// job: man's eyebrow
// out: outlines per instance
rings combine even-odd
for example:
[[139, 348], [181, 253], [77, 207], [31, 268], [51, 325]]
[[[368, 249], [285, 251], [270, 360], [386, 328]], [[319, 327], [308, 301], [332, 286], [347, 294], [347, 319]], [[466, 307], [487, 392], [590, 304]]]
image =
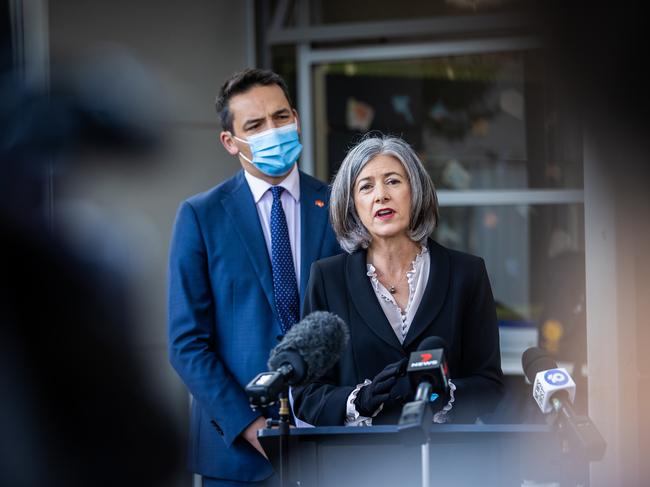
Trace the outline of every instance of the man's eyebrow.
[[264, 120], [264, 117], [260, 117], [258, 118], [257, 118], [246, 120], [244, 124], [243, 125], [243, 129], [246, 129], [251, 127], [251, 126], [256, 124], [259, 123]]
[[273, 113], [272, 116], [276, 116], [286, 114], [284, 113], [289, 113], [289, 109], [287, 108], [281, 108]]
[[[259, 118], [255, 118], [247, 120], [245, 122], [243, 125], [243, 129], [245, 130], [251, 127], [251, 126], [261, 122], [266, 118], [264, 117], [257, 117]], [[287, 108], [282, 108], [272, 113], [272, 117], [275, 117], [289, 113], [289, 109]]]

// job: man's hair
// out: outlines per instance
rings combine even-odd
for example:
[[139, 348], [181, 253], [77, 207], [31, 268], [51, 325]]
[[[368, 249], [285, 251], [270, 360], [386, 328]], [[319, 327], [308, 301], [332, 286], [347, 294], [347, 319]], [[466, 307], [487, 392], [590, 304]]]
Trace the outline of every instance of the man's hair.
[[293, 107], [286, 83], [279, 75], [269, 70], [253, 68], [250, 68], [237, 72], [224, 82], [216, 99], [216, 110], [223, 130], [233, 132], [233, 116], [229, 108], [230, 99], [234, 96], [243, 93], [256, 86], [267, 86], [275, 84], [281, 88], [290, 106]]

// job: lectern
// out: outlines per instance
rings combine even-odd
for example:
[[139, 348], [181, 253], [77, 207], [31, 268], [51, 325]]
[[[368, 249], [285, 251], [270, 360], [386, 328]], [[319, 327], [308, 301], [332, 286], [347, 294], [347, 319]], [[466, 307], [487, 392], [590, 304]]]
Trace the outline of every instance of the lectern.
[[[457, 425], [433, 424], [428, 451], [431, 486], [496, 486], [588, 485], [588, 463], [567, 453], [553, 428], [545, 425]], [[286, 463], [285, 485], [308, 487], [368, 486], [377, 487], [418, 487], [422, 481], [422, 450], [420, 445], [403, 443], [396, 426], [372, 426], [368, 427], [335, 427], [291, 428], [289, 432]], [[279, 455], [280, 433], [273, 428], [259, 431], [260, 440], [277, 471], [280, 461]]]

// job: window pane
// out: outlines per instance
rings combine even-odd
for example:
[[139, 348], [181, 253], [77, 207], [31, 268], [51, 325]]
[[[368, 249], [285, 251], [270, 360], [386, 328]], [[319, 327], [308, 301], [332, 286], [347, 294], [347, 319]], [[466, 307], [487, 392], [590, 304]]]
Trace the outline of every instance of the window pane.
[[481, 256], [486, 263], [497, 307], [497, 314], [500, 326], [504, 371], [520, 369], [521, 355], [526, 348], [536, 345], [537, 334], [541, 345], [557, 353], [557, 360], [575, 362], [579, 367], [586, 361], [583, 205], [523, 206], [464, 207], [446, 207], [441, 209], [440, 223], [433, 238], [445, 246]]
[[439, 189], [463, 189], [582, 188], [582, 158], [579, 131], [563, 110], [562, 94], [544, 75], [545, 71], [539, 51], [520, 51], [514, 52], [386, 61], [354, 62], [317, 65], [314, 69], [315, 120], [317, 175], [328, 180], [336, 171], [348, 149], [361, 135], [373, 130], [402, 136], [418, 151]]

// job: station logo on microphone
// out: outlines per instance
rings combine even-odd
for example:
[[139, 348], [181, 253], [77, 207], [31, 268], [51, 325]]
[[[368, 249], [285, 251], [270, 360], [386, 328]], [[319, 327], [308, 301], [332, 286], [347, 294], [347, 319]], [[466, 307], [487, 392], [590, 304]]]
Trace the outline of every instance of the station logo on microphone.
[[413, 362], [413, 357], [409, 368], [417, 369], [417, 368], [437, 366], [439, 362], [435, 359], [433, 359], [433, 354], [424, 352], [426, 353], [421, 353], [419, 359], [415, 359]]
[[549, 384], [553, 386], [561, 386], [565, 385], [569, 382], [569, 378], [568, 374], [561, 369], [552, 369], [544, 372], [544, 380]]
[[533, 396], [543, 413], [551, 413], [552, 407], [550, 400], [554, 393], [561, 390], [565, 390], [569, 395], [571, 401], [575, 400], [575, 384], [573, 380], [566, 370], [562, 368], [556, 368], [538, 372], [535, 379], [533, 387]]

